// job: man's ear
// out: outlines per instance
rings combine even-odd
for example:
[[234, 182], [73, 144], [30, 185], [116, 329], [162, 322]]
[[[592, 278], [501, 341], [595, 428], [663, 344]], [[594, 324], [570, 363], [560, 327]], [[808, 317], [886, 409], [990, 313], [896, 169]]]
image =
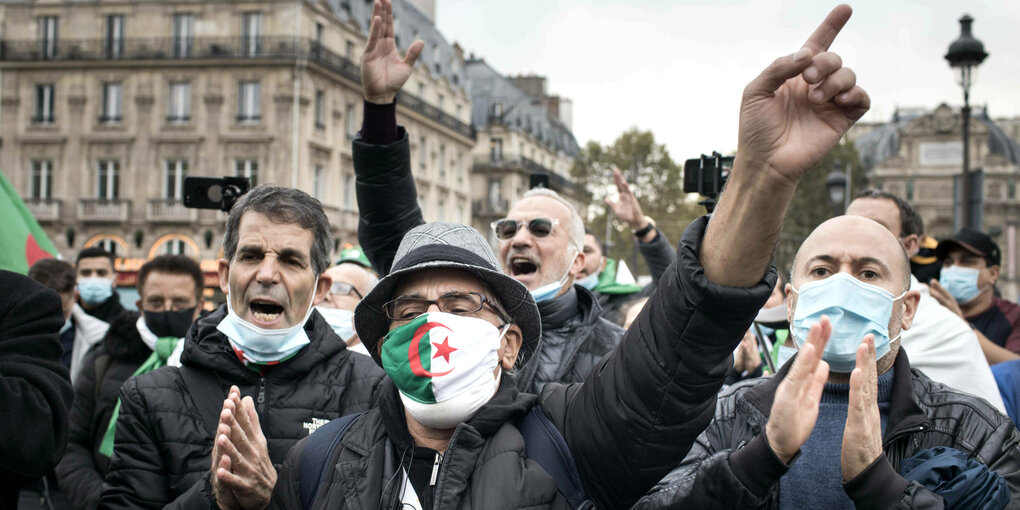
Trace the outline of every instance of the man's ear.
[[901, 327], [904, 331], [910, 328], [915, 317], [920, 300], [920, 290], [909, 290], [903, 296], [904, 309], [901, 321]]
[[508, 330], [504, 335], [499, 355], [500, 359], [500, 366], [505, 370], [512, 370], [515, 364], [523, 342], [523, 335], [521, 329], [515, 324], [509, 326]]
[[328, 273], [323, 273], [319, 275], [315, 291], [312, 302], [316, 304], [320, 303], [326, 296], [332, 285], [332, 278]]
[[920, 246], [920, 237], [916, 234], [912, 234], [901, 239], [901, 243], [903, 246], [909, 258], [914, 257], [919, 252]]
[[219, 286], [224, 295], [229, 295], [229, 261], [226, 259], [220, 259], [218, 262], [218, 266], [217, 270], [219, 278]]
[[989, 272], [992, 280], [992, 285], [994, 286], [999, 278], [1000, 274], [1000, 265], [993, 265], [988, 267]]
[[798, 295], [793, 290], [792, 284], [788, 283], [784, 287], [784, 293], [786, 297], [787, 313], [787, 322], [792, 324]]
[[607, 257], [603, 255], [603, 256], [600, 257], [600, 263], [597, 270], [596, 274], [601, 274], [604, 270], [606, 266], [607, 262]]
[[569, 270], [569, 275], [576, 277], [584, 268], [585, 264], [586, 256], [583, 251], [578, 251]]

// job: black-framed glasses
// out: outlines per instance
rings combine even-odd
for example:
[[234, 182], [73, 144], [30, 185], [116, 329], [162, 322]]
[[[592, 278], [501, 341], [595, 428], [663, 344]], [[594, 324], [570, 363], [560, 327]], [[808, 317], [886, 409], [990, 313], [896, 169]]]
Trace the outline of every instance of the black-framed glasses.
[[348, 283], [342, 282], [333, 282], [330, 288], [330, 293], [337, 295], [348, 295], [354, 293], [359, 299], [363, 299], [363, 297], [357, 289], [352, 285]]
[[551, 219], [547, 217], [536, 217], [527, 222], [522, 222], [508, 218], [495, 221], [490, 224], [497, 237], [502, 240], [506, 240], [512, 238], [522, 226], [526, 226], [533, 236], [538, 237], [544, 237], [551, 234], [555, 225], [559, 225], [559, 220], [555, 218]]
[[436, 304], [440, 311], [457, 315], [468, 315], [480, 311], [486, 303], [496, 312], [501, 321], [508, 322], [507, 314], [486, 297], [478, 292], [471, 292], [463, 293], [457, 292], [444, 295], [435, 300], [406, 296], [399, 297], [384, 304], [382, 308], [387, 317], [394, 321], [408, 321], [426, 313], [431, 305]]

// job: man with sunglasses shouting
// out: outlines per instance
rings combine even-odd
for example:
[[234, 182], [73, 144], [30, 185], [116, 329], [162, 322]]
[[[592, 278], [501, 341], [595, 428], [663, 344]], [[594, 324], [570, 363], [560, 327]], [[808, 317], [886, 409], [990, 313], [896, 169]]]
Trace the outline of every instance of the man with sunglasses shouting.
[[[506, 218], [493, 223], [492, 227], [499, 241], [497, 255], [503, 272], [525, 285], [538, 304], [543, 332], [539, 350], [517, 376], [521, 390], [537, 393], [548, 382], [580, 382], [591, 373], [599, 359], [614, 349], [622, 337], [624, 329], [602, 317], [602, 308], [592, 291], [573, 283], [585, 266], [583, 221], [573, 206], [552, 190], [537, 188], [527, 192], [510, 210]], [[405, 233], [424, 222], [411, 169], [409, 145], [406, 131], [396, 123], [396, 94], [407, 80], [424, 43], [416, 40], [408, 49], [405, 58], [400, 58], [395, 42], [391, 2], [385, 1], [391, 15], [382, 17], [382, 30], [378, 37], [370, 37], [361, 65], [364, 99], [364, 122], [362, 131], [353, 143], [357, 198], [360, 213], [359, 242], [374, 266], [383, 277], [388, 273], [398, 246]]]

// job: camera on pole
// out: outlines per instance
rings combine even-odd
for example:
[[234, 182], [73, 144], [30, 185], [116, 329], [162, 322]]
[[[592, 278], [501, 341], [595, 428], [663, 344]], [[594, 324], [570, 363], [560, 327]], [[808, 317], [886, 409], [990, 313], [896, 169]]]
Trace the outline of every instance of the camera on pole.
[[704, 206], [709, 213], [713, 211], [719, 195], [723, 189], [728, 178], [733, 165], [734, 157], [730, 156], [723, 156], [714, 150], [711, 156], [702, 155], [698, 158], [687, 159], [684, 166], [684, 175], [683, 192], [688, 193], [697, 193], [705, 197], [699, 204]]

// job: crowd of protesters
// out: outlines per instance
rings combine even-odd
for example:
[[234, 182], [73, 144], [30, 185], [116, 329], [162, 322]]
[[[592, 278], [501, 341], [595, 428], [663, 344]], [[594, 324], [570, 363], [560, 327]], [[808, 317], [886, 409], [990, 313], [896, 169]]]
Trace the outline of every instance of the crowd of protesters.
[[424, 45], [417, 40], [400, 56], [390, 1], [376, 0], [361, 71], [365, 103], [362, 129], [353, 142], [360, 244], [331, 261], [332, 233], [321, 203], [300, 190], [264, 184], [244, 194], [228, 212], [217, 276], [226, 302], [206, 313], [204, 274], [196, 261], [181, 255], [160, 255], [138, 270], [136, 312], [121, 305], [114, 256], [98, 248], [83, 249], [73, 262], [41, 260], [24, 276], [0, 271], [0, 453], [0, 508], [68, 509], [205, 508], [237, 509], [438, 508], [1017, 508], [1020, 501], [1020, 306], [997, 295], [1001, 253], [990, 235], [966, 228], [932, 247], [917, 212], [897, 195], [875, 190], [862, 192], [842, 215], [820, 224], [801, 245], [791, 268], [776, 268], [771, 257], [797, 183], [868, 109], [871, 100], [829, 46], [851, 15], [848, 6], [837, 6], [797, 52], [778, 58], [744, 89], [737, 156], [716, 212], [691, 222], [675, 248], [643, 210], [619, 171], [613, 173], [620, 199], [607, 203], [633, 234], [653, 281], [636, 286], [624, 263], [612, 260], [570, 202], [544, 187], [530, 190], [491, 226], [497, 246], [467, 225], [425, 222], [417, 203], [407, 132], [397, 124], [395, 100]]

